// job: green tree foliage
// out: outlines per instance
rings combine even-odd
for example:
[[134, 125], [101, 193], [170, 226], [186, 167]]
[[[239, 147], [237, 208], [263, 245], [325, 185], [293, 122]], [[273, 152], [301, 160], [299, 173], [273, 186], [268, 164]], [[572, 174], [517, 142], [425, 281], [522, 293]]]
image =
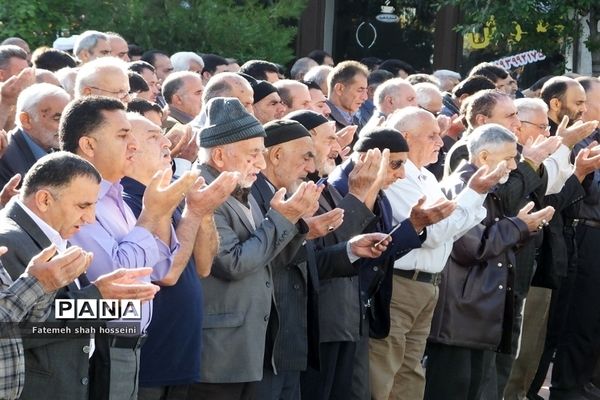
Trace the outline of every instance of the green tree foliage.
[[15, 35], [23, 37], [35, 47], [52, 43], [55, 38], [63, 33], [75, 34], [87, 29], [120, 32], [128, 41], [146, 48], [154, 48], [172, 52], [183, 50], [219, 54], [244, 61], [251, 58], [261, 58], [283, 63], [293, 58], [293, 50], [290, 46], [297, 32], [297, 20], [304, 9], [306, 0], [102, 0], [13, 0], [0, 2], [0, 28], [3, 37]]
[[[578, 36], [582, 27], [582, 18], [590, 12], [597, 15], [600, 8], [600, 3], [596, 0], [506, 0], [502, 1], [492, 0], [441, 0], [441, 4], [456, 6], [463, 12], [463, 23], [455, 29], [464, 34], [485, 35], [491, 42], [497, 53], [516, 52], [534, 49], [542, 50], [545, 54], [550, 54], [564, 50], [564, 46]], [[591, 50], [597, 45], [592, 38], [586, 43]]]

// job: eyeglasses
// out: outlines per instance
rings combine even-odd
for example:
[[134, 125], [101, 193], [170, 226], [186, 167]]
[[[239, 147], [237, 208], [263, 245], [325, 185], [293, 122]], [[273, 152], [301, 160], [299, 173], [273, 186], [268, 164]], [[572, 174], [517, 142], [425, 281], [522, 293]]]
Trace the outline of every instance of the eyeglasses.
[[130, 94], [127, 90], [112, 91], [104, 89], [98, 87], [90, 86], [90, 88], [114, 95], [116, 95], [120, 100], [125, 99], [125, 98], [130, 96]]
[[392, 170], [396, 170], [403, 166], [404, 162], [404, 160], [390, 160], [389, 163], [389, 165]]
[[529, 121], [522, 120], [519, 122], [529, 124], [537, 127], [541, 130], [546, 131], [550, 130], [550, 125], [546, 124], [539, 124], [533, 123]]
[[441, 111], [439, 112], [434, 112], [430, 110], [427, 109], [427, 108], [420, 106], [418, 107], [430, 113], [435, 117], [437, 118], [441, 113]]

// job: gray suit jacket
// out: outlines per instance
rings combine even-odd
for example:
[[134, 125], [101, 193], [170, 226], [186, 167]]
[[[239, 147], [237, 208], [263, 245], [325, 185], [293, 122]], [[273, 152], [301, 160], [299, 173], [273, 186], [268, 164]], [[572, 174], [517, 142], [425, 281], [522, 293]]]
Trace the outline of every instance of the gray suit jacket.
[[[24, 389], [20, 398], [35, 400], [44, 399], [79, 400], [88, 398], [88, 358], [90, 340], [88, 336], [81, 338], [56, 338], [24, 339], [26, 376]], [[12, 202], [2, 212], [0, 219], [0, 244], [8, 247], [9, 251], [1, 257], [2, 263], [13, 279], [21, 275], [31, 259], [44, 248], [50, 245], [50, 240], [18, 204]], [[92, 284], [80, 289], [73, 283], [57, 292], [57, 298], [101, 298], [99, 291]], [[47, 322], [54, 322], [54, 310], [52, 310]], [[84, 282], [88, 279], [82, 275], [79, 280]]]
[[[209, 383], [227, 383], [261, 381], [263, 372], [263, 364], [267, 326], [271, 315], [273, 300], [273, 285], [269, 262], [299, 233], [296, 226], [287, 220], [279, 213], [271, 208], [263, 217], [256, 202], [254, 218], [256, 230], [239, 202], [231, 197], [215, 211], [215, 220], [220, 240], [220, 246], [212, 266], [211, 275], [203, 280], [204, 304], [203, 339], [203, 350], [201, 366], [201, 381]], [[216, 177], [203, 165], [202, 174], [208, 183]]]

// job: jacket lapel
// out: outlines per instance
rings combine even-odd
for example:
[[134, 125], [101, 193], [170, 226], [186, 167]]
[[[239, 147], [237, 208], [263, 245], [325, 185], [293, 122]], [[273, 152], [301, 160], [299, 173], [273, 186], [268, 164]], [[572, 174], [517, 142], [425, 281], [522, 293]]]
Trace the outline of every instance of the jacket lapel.
[[51, 243], [49, 239], [37, 225], [21, 207], [21, 206], [14, 202], [12, 202], [7, 206], [6, 215], [12, 219], [29, 235], [39, 248], [41, 250], [51, 245]]

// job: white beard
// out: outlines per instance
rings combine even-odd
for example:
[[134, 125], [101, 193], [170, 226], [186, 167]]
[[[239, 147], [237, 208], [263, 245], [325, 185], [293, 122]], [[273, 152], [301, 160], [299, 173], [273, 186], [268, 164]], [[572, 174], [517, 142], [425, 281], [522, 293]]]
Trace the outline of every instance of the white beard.
[[502, 184], [506, 183], [509, 178], [509, 174], [504, 175], [499, 181], [499, 184]]

